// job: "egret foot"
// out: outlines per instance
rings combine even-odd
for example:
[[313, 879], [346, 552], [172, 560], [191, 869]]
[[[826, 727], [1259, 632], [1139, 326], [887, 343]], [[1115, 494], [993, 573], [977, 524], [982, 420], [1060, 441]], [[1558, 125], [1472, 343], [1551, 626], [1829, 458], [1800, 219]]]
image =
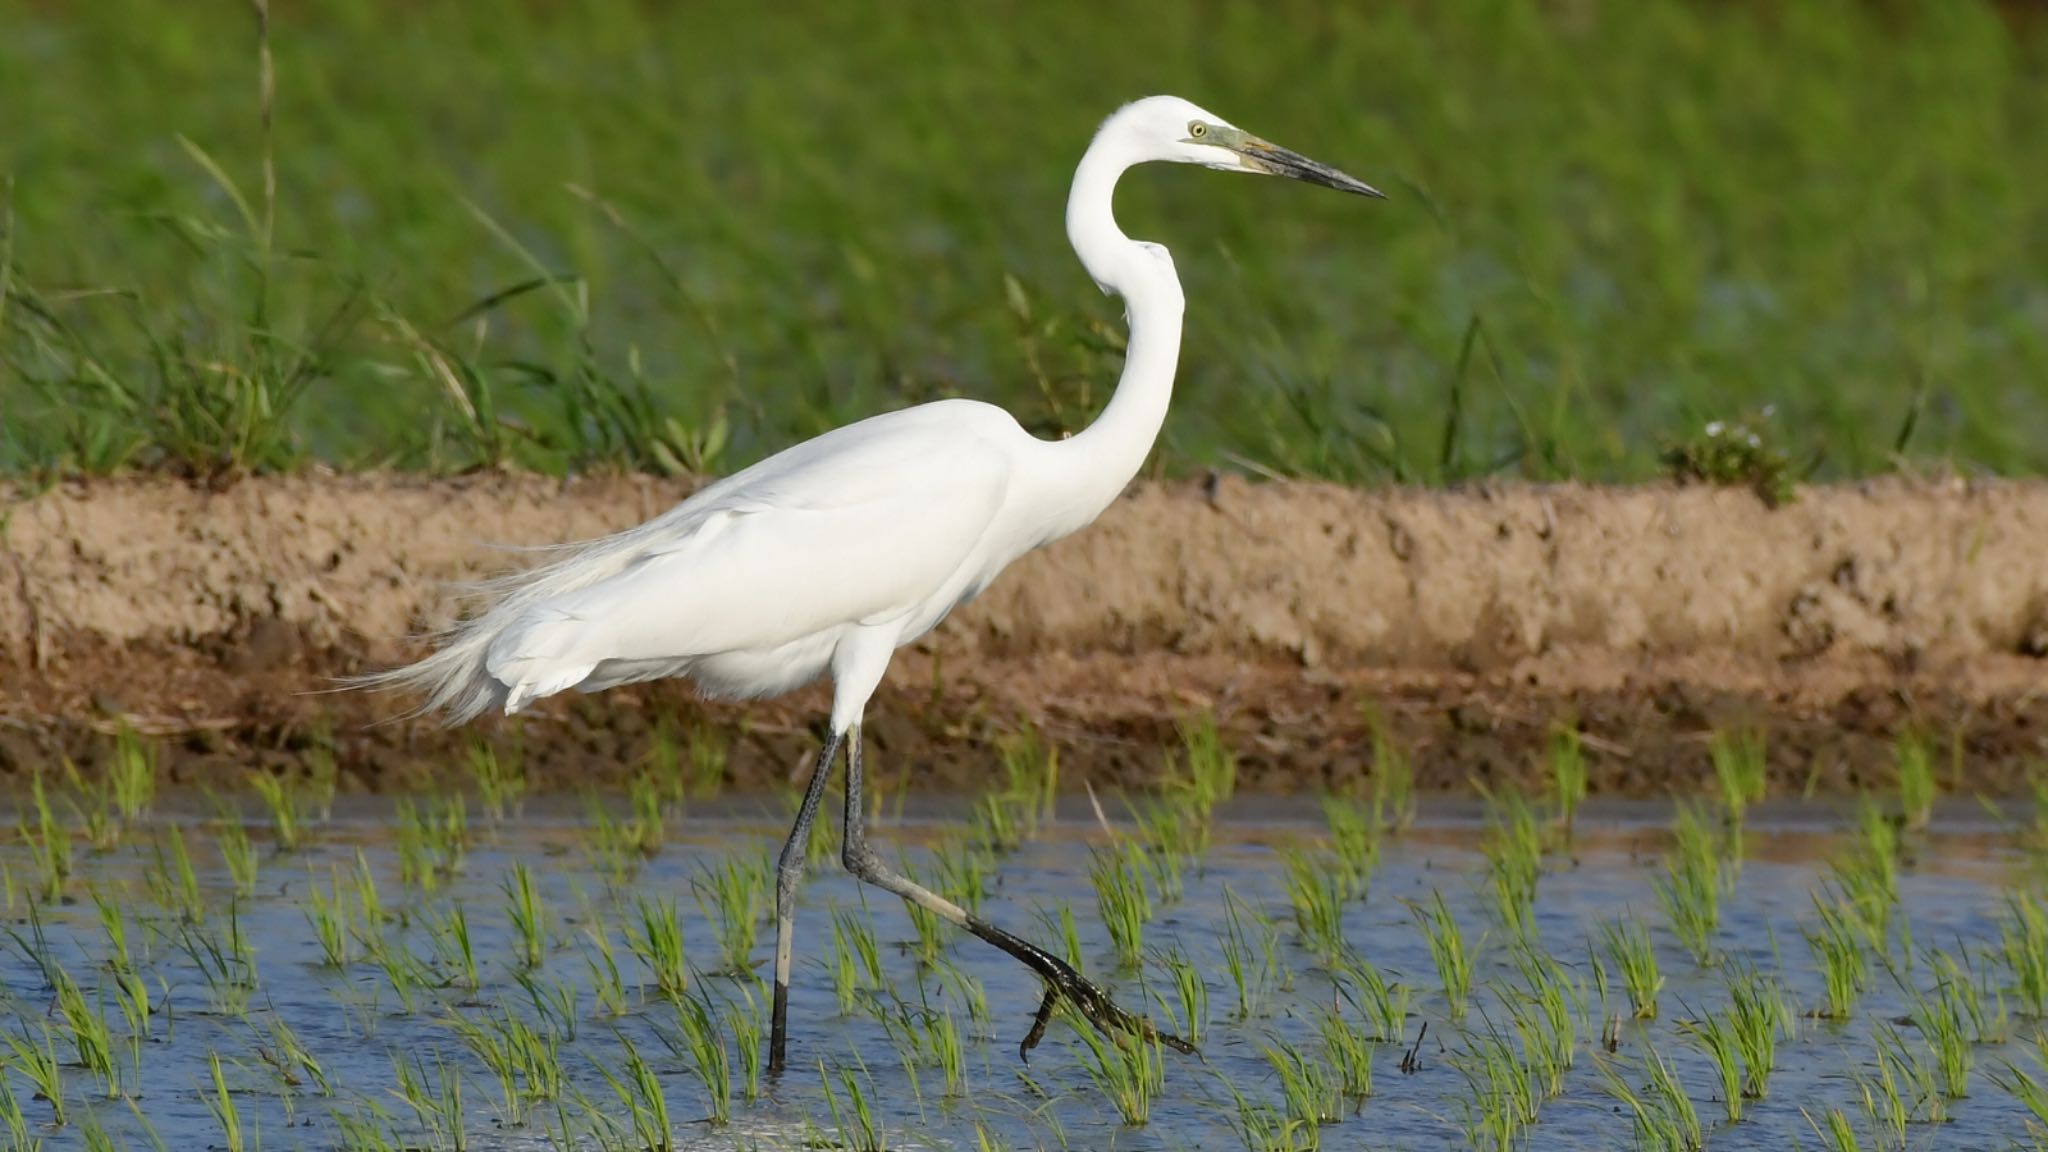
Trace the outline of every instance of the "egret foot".
[[1045, 995], [1018, 1050], [1020, 1058], [1028, 1064], [1030, 1051], [1042, 1040], [1058, 1003], [1064, 999], [1101, 1034], [1122, 1043], [1127, 1036], [1159, 1044], [1180, 1053], [1194, 1055], [1199, 1053], [1193, 1045], [1175, 1035], [1159, 1031], [1146, 1017], [1134, 1015], [1118, 1007], [1107, 992], [1084, 977], [1066, 961], [977, 917], [969, 916], [965, 924], [967, 930], [1022, 962], [1045, 982]]

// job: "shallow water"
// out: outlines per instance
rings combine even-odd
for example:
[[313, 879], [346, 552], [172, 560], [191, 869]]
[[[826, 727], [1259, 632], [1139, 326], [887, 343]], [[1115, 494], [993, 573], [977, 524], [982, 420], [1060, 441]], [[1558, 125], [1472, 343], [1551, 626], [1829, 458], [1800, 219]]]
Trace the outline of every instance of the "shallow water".
[[[1316, 1054], [1315, 1017], [1338, 998], [1329, 972], [1295, 930], [1283, 853], [1328, 840], [1322, 809], [1307, 800], [1241, 799], [1219, 810], [1210, 849], [1185, 867], [1183, 898], [1158, 908], [1145, 947], [1180, 950], [1205, 978], [1210, 1006], [1198, 1058], [1165, 1053], [1165, 1084], [1143, 1126], [1126, 1125], [1090, 1076], [1079, 1036], [1058, 1021], [1027, 1066], [1015, 1055], [1040, 991], [1034, 978], [980, 941], [947, 931], [936, 969], [915, 959], [913, 923], [892, 897], [862, 890], [832, 860], [814, 861], [799, 923], [790, 1073], [751, 1103], [736, 1089], [728, 1126], [709, 1125], [706, 1088], [678, 1039], [677, 1013], [624, 940], [641, 896], [677, 902], [696, 991], [721, 1013], [750, 1012], [766, 1032], [765, 988], [756, 979], [720, 975], [714, 926], [692, 885], [722, 860], [770, 857], [783, 831], [781, 797], [694, 802], [668, 821], [665, 845], [621, 883], [589, 851], [590, 809], [581, 801], [537, 802], [495, 827], [470, 810], [470, 846], [461, 868], [434, 893], [402, 884], [392, 801], [344, 802], [293, 853], [276, 852], [248, 808], [262, 860], [253, 889], [238, 897], [216, 841], [220, 822], [209, 802], [168, 799], [120, 848], [96, 855], [81, 844], [64, 899], [37, 907], [28, 896], [38, 867], [26, 835], [0, 848], [7, 875], [7, 937], [0, 947], [0, 1029], [75, 1058], [52, 978], [60, 967], [108, 1017], [121, 1100], [85, 1067], [63, 1068], [66, 1126], [33, 1093], [18, 1053], [0, 1055], [29, 1135], [53, 1149], [84, 1147], [96, 1126], [127, 1146], [227, 1147], [211, 1054], [251, 1147], [355, 1147], [338, 1117], [366, 1118], [396, 1146], [492, 1147], [638, 1147], [628, 1130], [604, 1139], [596, 1128], [630, 1114], [609, 1077], [627, 1078], [627, 1046], [643, 1055], [668, 1105], [677, 1147], [776, 1149], [841, 1144], [849, 1074], [895, 1147], [974, 1147], [985, 1132], [995, 1146], [1153, 1149], [1242, 1148], [1244, 1106], [1282, 1101], [1267, 1049], [1287, 1043]], [[1633, 1128], [1598, 1066], [1605, 1059], [1637, 1087], [1651, 1050], [1673, 1066], [1716, 1148], [1819, 1145], [1813, 1124], [1835, 1107], [1876, 1147], [1859, 1080], [1879, 1075], [1875, 1030], [1893, 1026], [1909, 1051], [1926, 1052], [1909, 989], [1931, 986], [1930, 948], [1967, 958], [1990, 1006], [2014, 980], [1995, 955], [2010, 896], [2038, 900], [2028, 856], [2010, 824], [1976, 804], [1945, 807], [1927, 832], [1907, 834], [1887, 954], [1848, 1020], [1816, 1019], [1823, 984], [1801, 932], [1815, 922], [1814, 894], [1855, 823], [1845, 806], [1775, 805], [1750, 811], [1733, 889], [1723, 900], [1715, 964], [1701, 968], [1680, 945], [1650, 885], [1669, 843], [1669, 806], [1627, 803], [1582, 811], [1571, 851], [1547, 855], [1534, 906], [1535, 940], [1581, 989], [1573, 1065], [1525, 1138], [1532, 1147], [1628, 1147]], [[1320, 1130], [1325, 1147], [1463, 1148], [1475, 1089], [1460, 1065], [1490, 1028], [1508, 1032], [1508, 995], [1522, 982], [1487, 880], [1485, 811], [1477, 801], [1441, 801], [1384, 844], [1366, 899], [1346, 905], [1342, 931], [1352, 950], [1416, 993], [1400, 1041], [1376, 1046], [1372, 1095]], [[1087, 970], [1154, 1015], [1179, 1003], [1160, 964], [1120, 975], [1090, 887], [1090, 847], [1109, 840], [1085, 802], [1070, 802], [1036, 840], [995, 861], [985, 915], [1057, 951], [1054, 912], [1071, 906]], [[1776, 978], [1794, 1012], [1765, 1098], [1750, 1101], [1741, 1122], [1723, 1122], [1715, 1073], [1685, 1023], [1727, 1007], [1729, 977], [1746, 965]], [[2027, 1138], [2026, 1108], [1990, 1079], [2009, 1062], [2038, 1077], [2033, 1022], [2008, 995], [1992, 1042], [1977, 1044], [1968, 1097], [1949, 1101], [1947, 1123], [1909, 1128], [1912, 1146], [1989, 1147]], [[359, 940], [346, 967], [327, 966], [309, 917], [310, 884], [327, 894], [361, 856], [376, 880], [389, 953], [420, 960], [411, 1010]], [[568, 1091], [512, 1122], [498, 1082], [453, 1025], [509, 1015], [555, 1034]], [[1607, 1020], [1629, 1016], [1617, 974], [1603, 1007], [1588, 946], [1600, 921], [1634, 913], [1651, 929], [1666, 982], [1656, 1020], [1620, 1022], [1611, 1054], [1601, 1042]], [[1259, 1011], [1241, 1021], [1225, 958], [1226, 891], [1271, 918], [1282, 976]], [[1479, 955], [1471, 1010], [1454, 1024], [1411, 902], [1441, 894]], [[933, 850], [965, 834], [967, 803], [933, 798], [892, 805], [879, 827], [880, 847], [929, 877]], [[954, 1019], [964, 1040], [965, 1093], [948, 1096], [940, 1068], [903, 1057], [886, 1019], [920, 1018], [919, 1007]], [[853, 1012], [841, 1014], [833, 973], [834, 909], [868, 918], [879, 941], [885, 987], [860, 987]], [[531, 868], [551, 918], [544, 961], [524, 984], [504, 888], [517, 861]], [[147, 1038], [131, 1045], [115, 991], [111, 944], [95, 896], [123, 913], [130, 955], [156, 1006]], [[186, 925], [156, 872], [171, 827], [189, 844], [206, 916]], [[224, 948], [233, 924], [245, 935], [257, 970], [246, 995], [216, 993], [206, 977], [207, 940]], [[394, 1061], [409, 1061], [429, 1085], [460, 1081], [460, 1118], [419, 1114], [402, 1099]], [[430, 924], [460, 906], [467, 918], [480, 986], [465, 987], [460, 959], [437, 950]], [[600, 1005], [598, 931], [611, 939], [627, 1003], [621, 1016]], [[302, 1065], [280, 1074], [279, 1020], [319, 1063], [330, 1092]], [[527, 984], [573, 993], [569, 1012], [540, 1008]], [[773, 942], [764, 919], [752, 950], [759, 975]], [[977, 1020], [963, 986], [984, 990], [989, 1018]]]

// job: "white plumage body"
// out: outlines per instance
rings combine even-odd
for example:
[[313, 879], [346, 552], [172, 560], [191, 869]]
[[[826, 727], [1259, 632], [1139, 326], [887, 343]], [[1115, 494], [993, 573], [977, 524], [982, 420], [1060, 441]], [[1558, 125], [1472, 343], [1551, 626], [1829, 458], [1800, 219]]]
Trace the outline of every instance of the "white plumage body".
[[710, 695], [753, 698], [786, 692], [824, 675], [840, 645], [861, 632], [887, 633], [891, 649], [919, 638], [1044, 536], [1009, 499], [1020, 451], [1038, 445], [1003, 410], [973, 401], [946, 401], [882, 415], [829, 432], [704, 489], [654, 522], [592, 545], [592, 553], [615, 552], [602, 579], [522, 604], [498, 623], [484, 653], [484, 669], [505, 691], [505, 709], [570, 688], [592, 691], [651, 678], [686, 674]]

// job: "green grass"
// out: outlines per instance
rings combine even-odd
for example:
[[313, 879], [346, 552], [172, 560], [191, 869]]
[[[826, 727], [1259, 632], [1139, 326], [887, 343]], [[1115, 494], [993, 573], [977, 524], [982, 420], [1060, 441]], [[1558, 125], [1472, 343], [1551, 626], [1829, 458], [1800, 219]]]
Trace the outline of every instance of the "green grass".
[[1338, 12], [1305, 2], [1218, 7], [1178, 20], [1147, 4], [857, 11], [821, 2], [406, 12], [375, 0], [279, 10], [272, 23], [275, 101], [259, 100], [257, 47], [243, 6], [58, 5], [0, 0], [0, 100], [14, 128], [1, 143], [0, 469], [165, 466], [210, 475], [328, 460], [345, 466], [726, 469], [822, 427], [905, 402], [963, 393], [1002, 402], [1049, 435], [1087, 421], [1113, 379], [1122, 324], [1066, 252], [1059, 219], [1072, 164], [1095, 123], [1123, 98], [1166, 89], [1387, 188], [1384, 205], [1191, 171], [1135, 176], [1119, 205], [1130, 233], [1172, 243], [1189, 290], [1188, 355], [1161, 462], [1183, 472], [1243, 456], [1281, 473], [1441, 482], [1506, 469], [1537, 476], [1644, 477], [1675, 468], [1750, 483], [1749, 465], [1704, 451], [1709, 421], [1745, 421], [1791, 474], [1882, 471], [1902, 453], [2020, 472], [2044, 468], [2048, 339], [2037, 324], [2048, 155], [2033, 146], [2048, 94], [2048, 35], [2037, 21], [2003, 25], [1990, 4], [1759, 6], [1669, 3], [1561, 10], [1480, 0]]

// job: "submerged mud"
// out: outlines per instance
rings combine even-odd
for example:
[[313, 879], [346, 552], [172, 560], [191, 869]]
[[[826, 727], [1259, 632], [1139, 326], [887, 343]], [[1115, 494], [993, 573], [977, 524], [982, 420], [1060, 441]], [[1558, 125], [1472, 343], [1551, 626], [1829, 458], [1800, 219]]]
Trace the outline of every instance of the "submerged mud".
[[[1091, 529], [1028, 558], [894, 664], [869, 720], [877, 770], [923, 786], [979, 780], [1001, 735], [1030, 723], [1058, 744], [1067, 781], [1139, 782], [1156, 776], [1178, 718], [1211, 711], [1243, 758], [1245, 783], [1270, 790], [1340, 785], [1368, 771], [1374, 722], [1408, 752], [1425, 787], [1510, 783], [1536, 773], [1553, 725], [1570, 722], [1586, 734], [1595, 787], [1624, 794], [1692, 787], [1708, 778], [1707, 737], [1719, 725], [1763, 727], [1781, 781], [1832, 789], [1888, 779], [1890, 741], [1907, 728], [1927, 732], [1949, 756], [1952, 786], [2004, 791], [2047, 751], [2048, 484], [1947, 479], [1811, 488], [1774, 510], [1743, 490], [1503, 486], [1450, 491], [1356, 490], [1219, 478], [1202, 485], [1138, 485]], [[461, 608], [456, 583], [530, 560], [518, 550], [628, 527], [687, 494], [687, 482], [487, 475], [455, 479], [318, 475], [250, 479], [216, 492], [156, 478], [65, 485], [9, 498], [0, 539], [0, 771], [34, 771], [64, 754], [89, 762], [121, 724], [163, 736], [173, 776], [220, 782], [331, 750], [352, 786], [395, 789], [458, 769], [475, 739], [516, 746], [544, 785], [616, 778], [635, 768], [658, 725], [728, 743], [727, 775], [742, 785], [780, 779], [801, 766], [826, 697], [819, 687], [769, 705], [703, 704], [675, 684], [548, 701], [529, 717], [450, 734], [421, 721], [388, 722], [407, 701], [331, 691], [331, 678], [404, 659], [410, 635], [446, 622]]]

